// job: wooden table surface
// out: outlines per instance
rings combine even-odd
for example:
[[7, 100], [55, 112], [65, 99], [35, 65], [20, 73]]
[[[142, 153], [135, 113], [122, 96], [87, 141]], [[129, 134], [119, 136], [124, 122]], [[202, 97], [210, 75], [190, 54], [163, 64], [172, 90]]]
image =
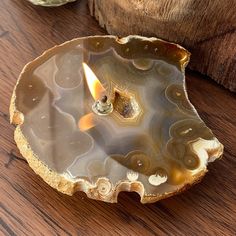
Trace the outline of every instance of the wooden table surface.
[[10, 97], [17, 78], [24, 65], [29, 61], [38, 56], [45, 50], [55, 45], [76, 37], [106, 33], [89, 14], [86, 1], [80, 1], [57, 8], [46, 8], [36, 7], [23, 0], [0, 0], [0, 9], [0, 108], [0, 181], [1, 186], [0, 199], [0, 214], [1, 220], [0, 235], [144, 235], [236, 235], [236, 108], [236, 95], [224, 89], [212, 81], [191, 72], [187, 73], [186, 80], [190, 99], [197, 109], [201, 117], [225, 146], [224, 155], [222, 159], [213, 163], [209, 167], [209, 171], [201, 183], [194, 186], [186, 192], [177, 196], [152, 204], [144, 205], [140, 204], [138, 195], [134, 193], [120, 193], [118, 204], [109, 204], [88, 199], [83, 193], [77, 193], [72, 197], [61, 194], [47, 185], [30, 168], [19, 152], [13, 139], [14, 127], [9, 124], [9, 115], [8, 110]]

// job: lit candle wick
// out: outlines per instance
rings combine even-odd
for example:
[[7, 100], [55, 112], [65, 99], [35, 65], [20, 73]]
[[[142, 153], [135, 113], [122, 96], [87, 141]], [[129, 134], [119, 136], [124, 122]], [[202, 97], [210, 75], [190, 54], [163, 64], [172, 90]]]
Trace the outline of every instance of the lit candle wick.
[[108, 98], [106, 97], [108, 96], [104, 95], [101, 100], [102, 103], [106, 103]]
[[105, 93], [106, 91], [102, 84], [99, 80], [95, 74], [91, 69], [86, 63], [82, 63], [85, 76], [88, 87], [91, 94], [95, 101], [101, 99], [101, 98]]
[[108, 99], [107, 95], [103, 95], [106, 91], [99, 80], [91, 69], [86, 63], [82, 63], [86, 80], [88, 85], [89, 90], [92, 96], [95, 100], [95, 102], [92, 107], [93, 110], [96, 114], [101, 115], [106, 115], [110, 114], [113, 110], [113, 106], [111, 102]]

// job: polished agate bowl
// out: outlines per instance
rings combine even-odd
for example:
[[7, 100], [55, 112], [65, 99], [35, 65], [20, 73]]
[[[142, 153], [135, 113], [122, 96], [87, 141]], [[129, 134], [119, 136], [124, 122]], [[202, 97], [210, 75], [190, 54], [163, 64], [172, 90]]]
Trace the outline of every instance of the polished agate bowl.
[[[188, 62], [190, 54], [181, 46], [158, 39], [133, 36], [119, 39], [113, 36], [94, 36], [75, 39], [50, 49], [25, 66], [14, 89], [10, 109], [11, 122], [16, 125], [15, 140], [20, 151], [34, 171], [39, 175], [51, 186], [64, 193], [71, 195], [77, 191], [84, 191], [89, 198], [110, 202], [116, 202], [120, 191], [135, 191], [140, 195], [142, 203], [154, 202], [180, 192], [200, 180], [207, 171], [207, 164], [222, 156], [223, 146], [201, 119], [188, 99], [185, 86], [184, 69]], [[86, 63], [92, 70], [106, 90], [107, 95], [113, 106], [113, 111], [105, 116], [97, 114], [92, 109], [94, 102], [85, 79], [82, 63]]]
[[63, 5], [67, 3], [77, 1], [75, 0], [27, 0], [29, 1], [35, 5], [37, 5], [49, 7], [54, 7]]

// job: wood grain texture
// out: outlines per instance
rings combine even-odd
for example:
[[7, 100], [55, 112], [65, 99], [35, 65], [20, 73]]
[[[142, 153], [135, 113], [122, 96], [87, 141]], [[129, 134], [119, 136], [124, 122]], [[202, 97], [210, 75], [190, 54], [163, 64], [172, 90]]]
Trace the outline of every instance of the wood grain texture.
[[194, 0], [186, 0], [182, 1], [170, 0], [141, 0], [137, 1], [123, 0], [89, 0], [89, 4], [91, 15], [95, 16], [101, 26], [107, 29], [110, 34], [115, 34], [121, 36], [125, 36], [131, 34], [140, 34], [146, 36], [155, 36], [181, 44], [191, 51], [192, 57], [189, 67], [204, 74], [209, 76], [232, 91], [236, 91], [236, 21], [236, 7], [235, 0], [216, 0], [212, 1]]
[[186, 192], [177, 196], [161, 201], [155, 204], [144, 205], [140, 204], [138, 195], [134, 193], [120, 193], [118, 204], [109, 204], [88, 199], [84, 194], [78, 193], [71, 197], [59, 193], [51, 188], [38, 177], [34, 173], [19, 153], [13, 139], [13, 133], [14, 127], [9, 124], [9, 118], [8, 109], [10, 97], [17, 78], [24, 65], [50, 47], [76, 37], [98, 34], [105, 34], [104, 30], [99, 27], [93, 18], [89, 14], [86, 1], [81, 0], [76, 3], [66, 5], [55, 9], [35, 7], [25, 1], [15, 0], [0, 0], [0, 55], [1, 59], [0, 72], [0, 215], [0, 235], [120, 235], [235, 235], [236, 225], [235, 221], [236, 215], [236, 177], [235, 173], [236, 159], [236, 95], [229, 92], [208, 79], [191, 73], [187, 74], [187, 85], [190, 99], [195, 106], [206, 123], [225, 146], [225, 150], [223, 158], [209, 166], [209, 172], [200, 184], [196, 185]]

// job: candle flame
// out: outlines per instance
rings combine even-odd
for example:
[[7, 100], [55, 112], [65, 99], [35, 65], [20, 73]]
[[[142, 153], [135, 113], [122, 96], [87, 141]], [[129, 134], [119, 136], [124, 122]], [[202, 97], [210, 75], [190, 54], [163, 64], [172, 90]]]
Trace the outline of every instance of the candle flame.
[[96, 125], [96, 123], [95, 118], [93, 113], [88, 113], [90, 114], [87, 114], [81, 117], [78, 123], [78, 126], [81, 131], [85, 131], [90, 129]]
[[101, 83], [98, 79], [94, 73], [86, 63], [82, 63], [86, 79], [90, 92], [92, 96], [95, 100], [97, 100], [101, 99], [102, 95], [104, 95], [105, 90]]

